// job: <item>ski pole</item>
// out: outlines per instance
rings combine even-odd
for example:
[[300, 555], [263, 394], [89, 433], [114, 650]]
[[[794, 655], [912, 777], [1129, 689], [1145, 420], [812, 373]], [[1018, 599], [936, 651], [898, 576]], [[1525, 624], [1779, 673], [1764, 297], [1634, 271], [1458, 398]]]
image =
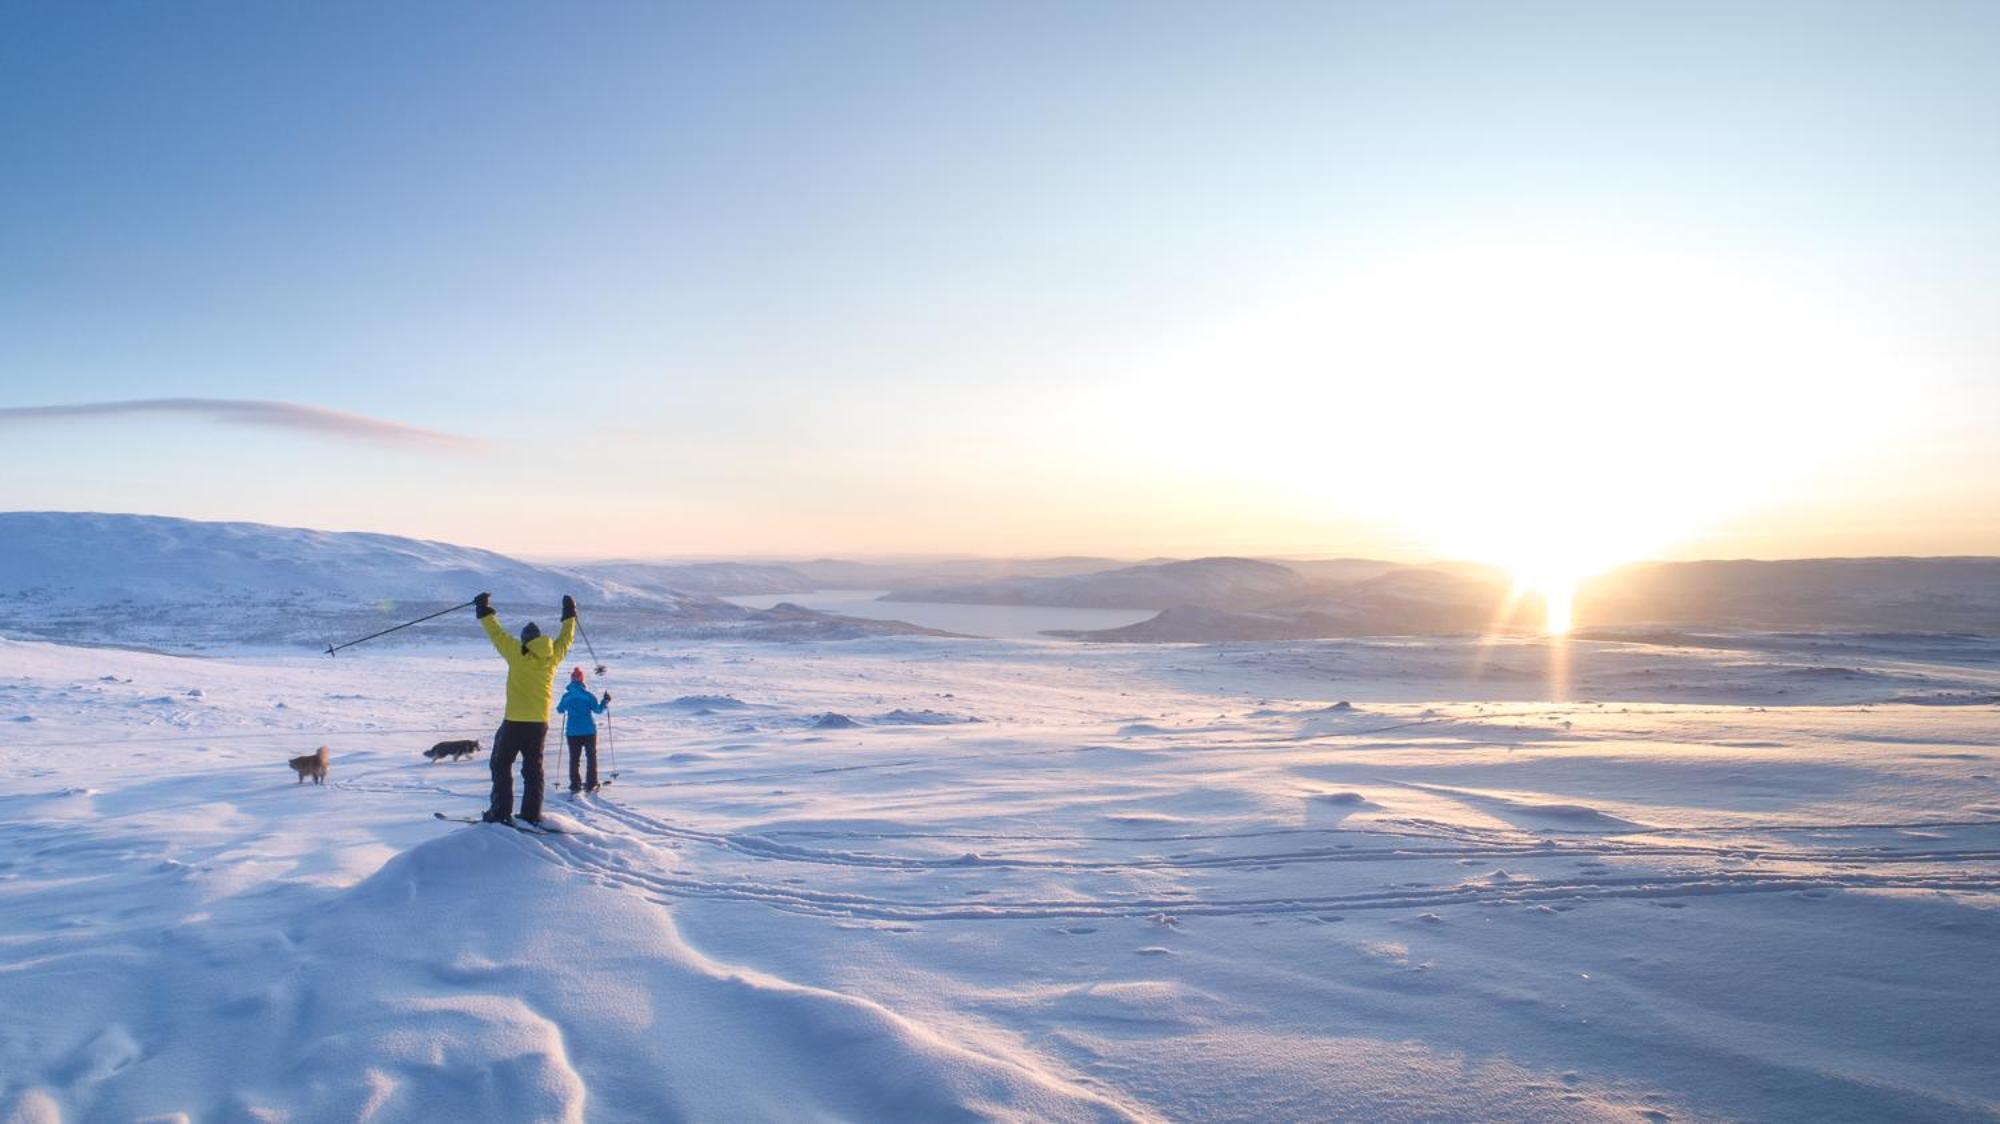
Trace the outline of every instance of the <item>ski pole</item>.
[[339, 650], [359, 644], [465, 608], [473, 606], [476, 602], [467, 602], [447, 608], [348, 642], [336, 645], [329, 645], [325, 653], [332, 656]]
[[600, 661], [582, 625], [580, 616], [576, 617], [578, 635], [583, 640], [590, 655], [594, 668], [594, 673], [601, 676], [606, 674], [607, 670], [605, 665]]
[[615, 734], [613, 730], [610, 713], [607, 708], [605, 715], [605, 729], [607, 744], [607, 753], [609, 769], [607, 776], [611, 779], [617, 778], [618, 772], [615, 755]]

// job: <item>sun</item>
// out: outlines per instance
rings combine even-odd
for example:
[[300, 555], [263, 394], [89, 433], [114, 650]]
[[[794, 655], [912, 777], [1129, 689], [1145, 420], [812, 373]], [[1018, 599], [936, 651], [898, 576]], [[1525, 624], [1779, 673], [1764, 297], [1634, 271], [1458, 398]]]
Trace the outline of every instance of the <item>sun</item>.
[[1575, 625], [1574, 609], [1577, 590], [1584, 581], [1624, 560], [1609, 555], [1625, 551], [1613, 550], [1595, 554], [1579, 549], [1560, 555], [1518, 553], [1506, 562], [1512, 573], [1514, 584], [1502, 616], [1511, 616], [1513, 608], [1529, 597], [1540, 602], [1543, 609], [1542, 632], [1552, 636], [1567, 635]]
[[1545, 586], [1541, 591], [1546, 609], [1544, 630], [1551, 635], [1566, 635], [1572, 627], [1573, 605], [1575, 585], [1557, 586]]
[[1516, 603], [1525, 597], [1532, 596], [1540, 600], [1544, 608], [1543, 632], [1552, 636], [1568, 635], [1574, 625], [1574, 599], [1580, 579], [1557, 575], [1518, 572], [1515, 576], [1515, 583], [1510, 602]]
[[1755, 261], [1698, 245], [1501, 237], [1332, 264], [1231, 315], [1125, 355], [1090, 355], [1089, 367], [1122, 366], [1129, 374], [1103, 384], [1103, 430], [1130, 471], [1193, 508], [1274, 510], [1374, 530], [1415, 558], [1466, 560], [1502, 567], [1547, 604], [1551, 633], [1590, 624], [1574, 617], [1577, 583], [1618, 565], [1661, 556], [1760, 510], [1776, 510], [1811, 489], [1817, 471], [1879, 444], [1897, 406], [1876, 392], [1882, 372], [1911, 366], [1869, 317], [1804, 279], [1766, 275]]
[[1428, 542], [1444, 556], [1479, 561], [1504, 571], [1513, 578], [1510, 594], [1496, 615], [1496, 627], [1515, 619], [1517, 611], [1538, 601], [1543, 610], [1542, 630], [1551, 635], [1565, 635], [1578, 625], [1574, 608], [1579, 587], [1596, 576], [1658, 552], [1672, 534], [1689, 523], [1689, 515], [1657, 502], [1631, 503], [1625, 500], [1626, 485], [1618, 482], [1614, 473], [1601, 473], [1614, 481], [1550, 478], [1561, 481], [1557, 496], [1537, 494], [1511, 500], [1505, 495], [1488, 495], [1478, 506], [1437, 496], [1430, 509]]

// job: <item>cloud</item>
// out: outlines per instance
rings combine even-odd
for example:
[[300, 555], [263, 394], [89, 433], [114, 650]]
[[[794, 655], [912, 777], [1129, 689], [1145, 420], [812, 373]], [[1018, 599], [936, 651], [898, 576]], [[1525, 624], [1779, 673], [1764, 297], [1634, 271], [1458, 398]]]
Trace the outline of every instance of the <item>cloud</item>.
[[450, 451], [470, 450], [482, 444], [474, 439], [371, 417], [295, 403], [244, 399], [195, 398], [158, 398], [45, 406], [0, 407], [0, 426], [47, 420], [110, 418], [149, 414], [181, 414], [223, 423], [307, 431], [328, 437], [403, 447]]

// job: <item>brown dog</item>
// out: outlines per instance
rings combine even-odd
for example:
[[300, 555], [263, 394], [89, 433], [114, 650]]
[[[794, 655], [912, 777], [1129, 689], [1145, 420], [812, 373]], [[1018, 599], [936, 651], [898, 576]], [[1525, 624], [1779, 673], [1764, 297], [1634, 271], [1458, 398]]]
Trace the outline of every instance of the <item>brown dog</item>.
[[321, 746], [314, 754], [296, 757], [289, 760], [288, 765], [298, 773], [298, 783], [302, 783], [310, 775], [318, 785], [328, 776], [329, 766], [329, 752], [327, 746]]

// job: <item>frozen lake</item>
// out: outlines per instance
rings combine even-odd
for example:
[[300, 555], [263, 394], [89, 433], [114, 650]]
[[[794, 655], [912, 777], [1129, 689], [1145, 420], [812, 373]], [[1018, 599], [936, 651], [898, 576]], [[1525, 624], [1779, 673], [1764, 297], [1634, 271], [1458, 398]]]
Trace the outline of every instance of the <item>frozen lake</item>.
[[767, 609], [785, 601], [815, 610], [869, 619], [895, 620], [970, 636], [993, 638], [1041, 638], [1048, 630], [1090, 630], [1119, 628], [1155, 617], [1157, 610], [1095, 609], [1038, 606], [990, 605], [925, 602], [888, 602], [879, 600], [887, 590], [824, 590], [806, 594], [772, 594], [725, 597], [726, 601], [746, 608]]

